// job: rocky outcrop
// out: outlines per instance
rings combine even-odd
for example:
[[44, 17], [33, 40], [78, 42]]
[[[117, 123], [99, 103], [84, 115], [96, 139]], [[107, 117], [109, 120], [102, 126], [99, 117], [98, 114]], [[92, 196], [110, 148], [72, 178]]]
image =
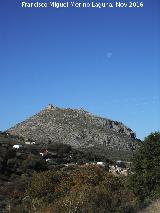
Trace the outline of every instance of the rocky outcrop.
[[114, 121], [96, 116], [95, 116], [88, 112], [83, 109], [69, 109], [71, 108], [63, 109], [55, 107], [50, 104], [48, 107], [41, 111], [37, 114], [11, 128], [7, 130], [10, 134], [15, 135], [21, 136], [25, 138], [29, 138], [35, 141], [62, 143], [69, 144], [74, 147], [80, 148], [85, 147], [90, 147], [100, 145], [119, 150], [134, 150], [137, 143], [136, 137], [135, 133], [121, 122]]

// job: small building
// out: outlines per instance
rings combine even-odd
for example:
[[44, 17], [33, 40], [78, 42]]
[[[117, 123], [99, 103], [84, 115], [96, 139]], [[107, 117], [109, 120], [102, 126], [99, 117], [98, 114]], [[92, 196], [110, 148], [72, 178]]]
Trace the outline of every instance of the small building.
[[26, 140], [25, 145], [30, 145], [32, 143], [28, 141], [27, 142]]
[[52, 104], [48, 104], [47, 110], [48, 109], [50, 110], [55, 108], [54, 107]]
[[96, 164], [99, 166], [105, 167], [105, 163], [103, 162], [97, 162]]
[[22, 148], [22, 145], [13, 145], [14, 150], [15, 149], [19, 149]]
[[33, 145], [36, 143], [34, 141], [30, 143]]

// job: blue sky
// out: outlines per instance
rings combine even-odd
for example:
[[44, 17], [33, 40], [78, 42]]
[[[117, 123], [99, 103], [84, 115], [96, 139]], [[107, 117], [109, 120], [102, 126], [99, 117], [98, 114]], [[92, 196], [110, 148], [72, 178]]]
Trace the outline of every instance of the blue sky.
[[[21, 1], [15, 0], [0, 0], [0, 90], [1, 94], [0, 105], [0, 130], [4, 130], [36, 113], [50, 103], [60, 107], [78, 108], [82, 107], [94, 114], [115, 120], [121, 121], [135, 131], [138, 138], [142, 139], [152, 131], [160, 130], [160, 39], [160, 4], [159, 0], [143, 0], [144, 8], [110, 8], [106, 9], [86, 8], [64, 8], [59, 9], [49, 8], [45, 9], [27, 8], [21, 8]], [[38, 2], [32, 0], [26, 0], [26, 2]], [[49, 2], [48, 0], [38, 1], [41, 2]], [[116, 2], [112, 0], [109, 2]]]

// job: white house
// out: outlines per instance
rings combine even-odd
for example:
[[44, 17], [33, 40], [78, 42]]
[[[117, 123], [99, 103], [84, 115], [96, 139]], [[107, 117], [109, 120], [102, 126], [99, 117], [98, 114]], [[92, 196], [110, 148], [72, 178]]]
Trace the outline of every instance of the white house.
[[15, 149], [19, 149], [22, 148], [22, 145], [13, 145], [14, 150]]
[[28, 141], [25, 142], [26, 145], [30, 145], [31, 143]]
[[31, 142], [32, 145], [36, 143], [35, 142]]
[[105, 163], [103, 162], [97, 162], [97, 165], [105, 167]]
[[47, 158], [45, 161], [47, 162], [52, 160], [53, 159]]

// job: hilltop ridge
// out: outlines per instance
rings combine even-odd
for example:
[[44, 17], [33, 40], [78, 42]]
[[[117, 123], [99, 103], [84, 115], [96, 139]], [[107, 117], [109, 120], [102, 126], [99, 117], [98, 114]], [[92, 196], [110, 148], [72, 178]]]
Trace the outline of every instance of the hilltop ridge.
[[50, 104], [47, 107], [31, 117], [22, 122], [7, 130], [10, 134], [19, 136], [41, 142], [48, 142], [69, 144], [74, 147], [79, 148], [91, 147], [100, 145], [109, 148], [120, 150], [134, 150], [137, 142], [136, 135], [132, 130], [120, 122], [96, 116], [88, 112], [81, 108], [82, 109], [59, 108]]

